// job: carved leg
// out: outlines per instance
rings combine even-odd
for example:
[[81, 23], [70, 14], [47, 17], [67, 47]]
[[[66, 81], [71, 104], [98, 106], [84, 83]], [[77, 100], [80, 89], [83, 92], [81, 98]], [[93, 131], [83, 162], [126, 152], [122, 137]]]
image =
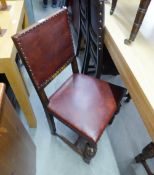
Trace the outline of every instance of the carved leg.
[[138, 32], [143, 21], [143, 20], [148, 8], [151, 1], [152, 0], [140, 0], [140, 4], [136, 15], [134, 23], [132, 29], [129, 39], [125, 39], [124, 42], [125, 44], [130, 45], [132, 41], [134, 41]]
[[114, 12], [117, 2], [117, 0], [112, 0], [111, 8], [110, 13], [111, 16]]
[[91, 160], [95, 155], [97, 151], [97, 145], [93, 143], [87, 143], [85, 147], [85, 149], [83, 153], [83, 160], [87, 163], [89, 164]]
[[152, 142], [146, 146], [142, 151], [142, 153], [136, 156], [135, 159], [137, 163], [142, 163], [142, 164], [144, 167], [148, 175], [153, 175], [153, 174], [150, 169], [147, 163], [146, 162], [147, 159], [154, 158], [154, 143]]

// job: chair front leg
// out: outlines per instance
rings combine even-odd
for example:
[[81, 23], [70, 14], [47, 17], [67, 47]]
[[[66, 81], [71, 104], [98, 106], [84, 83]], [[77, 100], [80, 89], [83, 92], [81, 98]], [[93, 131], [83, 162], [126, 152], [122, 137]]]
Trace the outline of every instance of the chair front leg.
[[85, 147], [85, 149], [83, 153], [83, 160], [87, 163], [89, 164], [91, 160], [95, 155], [97, 151], [97, 145], [94, 143], [90, 143], [88, 141]]

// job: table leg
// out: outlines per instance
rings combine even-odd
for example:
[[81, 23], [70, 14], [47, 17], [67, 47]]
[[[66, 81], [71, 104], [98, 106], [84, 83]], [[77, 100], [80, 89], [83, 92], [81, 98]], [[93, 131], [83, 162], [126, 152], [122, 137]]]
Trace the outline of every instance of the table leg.
[[117, 0], [112, 0], [111, 8], [110, 13], [111, 16], [114, 12], [117, 2]]
[[1, 10], [6, 10], [7, 8], [6, 0], [2, 0], [0, 1], [1, 3]]
[[20, 106], [24, 113], [30, 128], [35, 128], [37, 124], [36, 119], [34, 114], [30, 103], [28, 98], [28, 94], [27, 93], [21, 76], [17, 66], [15, 62], [9, 62], [7, 65], [7, 71], [5, 71], [5, 73], [12, 89]]
[[25, 5], [24, 6], [24, 16], [23, 20], [22, 29], [24, 29], [29, 26], [29, 22], [27, 13]]
[[142, 163], [142, 164], [144, 167], [148, 175], [153, 175], [153, 174], [150, 169], [146, 161], [147, 159], [154, 158], [154, 143], [152, 142], [146, 146], [142, 151], [142, 153], [141, 153], [135, 157], [136, 162], [138, 163]]
[[152, 0], [140, 0], [139, 8], [138, 9], [135, 19], [131, 32], [129, 39], [125, 39], [124, 42], [124, 43], [128, 45], [132, 43], [131, 42], [135, 40], [137, 34], [143, 21], [143, 20], [148, 8], [151, 1]]

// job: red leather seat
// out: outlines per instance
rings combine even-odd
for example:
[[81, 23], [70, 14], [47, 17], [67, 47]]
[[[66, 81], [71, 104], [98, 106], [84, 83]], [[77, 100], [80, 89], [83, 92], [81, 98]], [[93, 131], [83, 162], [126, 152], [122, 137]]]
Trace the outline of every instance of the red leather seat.
[[[74, 129], [79, 133], [87, 137], [92, 141], [96, 143], [100, 137], [105, 128], [106, 127], [116, 111], [117, 107], [116, 99], [118, 101], [121, 97], [121, 91], [120, 87], [115, 86], [110, 84], [104, 81], [99, 80], [82, 74], [74, 74], [49, 98], [48, 110], [56, 116], [60, 120], [70, 127]], [[116, 88], [116, 95], [112, 92], [113, 87]]]

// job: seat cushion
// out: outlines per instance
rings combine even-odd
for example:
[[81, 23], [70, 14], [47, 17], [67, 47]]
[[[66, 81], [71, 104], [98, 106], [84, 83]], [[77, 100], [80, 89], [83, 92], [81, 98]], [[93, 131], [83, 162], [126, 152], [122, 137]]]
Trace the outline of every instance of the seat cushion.
[[49, 98], [48, 111], [54, 114], [56, 118], [63, 122], [69, 127], [76, 131], [81, 135], [87, 138], [91, 141], [96, 143], [100, 137], [105, 128], [113, 116], [117, 108], [117, 102], [120, 98], [121, 88], [117, 86], [109, 84], [107, 82], [100, 80], [81, 74], [73, 74], [53, 95]]

